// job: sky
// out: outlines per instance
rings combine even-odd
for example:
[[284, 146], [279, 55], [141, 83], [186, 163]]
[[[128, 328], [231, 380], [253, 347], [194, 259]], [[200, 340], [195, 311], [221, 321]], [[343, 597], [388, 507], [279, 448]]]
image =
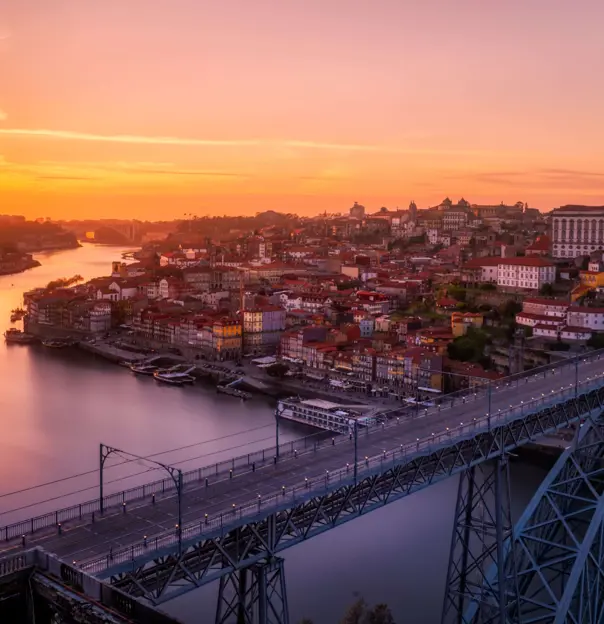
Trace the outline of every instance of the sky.
[[305, 215], [345, 211], [357, 200], [369, 209], [405, 207], [414, 199], [420, 208], [439, 203], [446, 196], [478, 203], [525, 202], [544, 211], [565, 203], [604, 204], [604, 80], [601, 75], [604, 59], [604, 1], [595, 0], [243, 0], [0, 0], [0, 212], [57, 218], [123, 217], [171, 219], [189, 215], [253, 214], [266, 208]]

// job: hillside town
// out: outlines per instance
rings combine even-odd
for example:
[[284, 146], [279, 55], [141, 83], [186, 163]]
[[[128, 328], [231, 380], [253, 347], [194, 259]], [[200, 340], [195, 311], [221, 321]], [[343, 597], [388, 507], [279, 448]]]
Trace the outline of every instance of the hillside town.
[[106, 275], [70, 287], [51, 285], [24, 294], [26, 331], [42, 336], [52, 329], [82, 339], [118, 330], [133, 342], [184, 354], [198, 361], [241, 363], [246, 358], [268, 357], [275, 374], [346, 380], [347, 387], [405, 395], [421, 391], [426, 395], [451, 391], [480, 380], [494, 380], [586, 349], [604, 346], [604, 207], [564, 206], [546, 214], [522, 204], [478, 205], [446, 198], [439, 205], [420, 210], [413, 201], [406, 210], [382, 208], [372, 214], [356, 202], [346, 214], [324, 214], [309, 219], [266, 211], [234, 228], [232, 219], [208, 218], [184, 220], [166, 239], [146, 243], [131, 262], [115, 262]]

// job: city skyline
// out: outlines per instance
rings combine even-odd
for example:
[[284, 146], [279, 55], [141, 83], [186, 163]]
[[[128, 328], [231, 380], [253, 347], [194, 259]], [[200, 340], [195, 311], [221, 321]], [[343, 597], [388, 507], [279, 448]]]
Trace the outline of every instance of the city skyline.
[[525, 202], [544, 211], [563, 204], [604, 204], [604, 131], [598, 117], [604, 100], [604, 88], [593, 76], [593, 64], [604, 52], [598, 26], [604, 17], [604, 7], [596, 2], [531, 1], [496, 5], [468, 0], [453, 5], [438, 1], [421, 4], [385, 0], [375, 5], [354, 1], [283, 3], [269, 0], [201, 6], [191, 0], [109, 3], [34, 0], [7, 6], [0, 14], [0, 64], [4, 76], [0, 93], [0, 186], [4, 212], [57, 218], [124, 217], [173, 220], [188, 211], [197, 214], [249, 214], [269, 209], [311, 216], [320, 212], [345, 212], [356, 199], [372, 212], [381, 206], [405, 208], [412, 198], [421, 207], [438, 204], [447, 194], [455, 201], [463, 196], [473, 203]]

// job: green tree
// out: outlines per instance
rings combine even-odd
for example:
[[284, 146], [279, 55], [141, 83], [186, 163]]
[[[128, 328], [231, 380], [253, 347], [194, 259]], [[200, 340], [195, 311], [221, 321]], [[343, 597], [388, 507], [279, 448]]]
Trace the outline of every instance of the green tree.
[[522, 309], [522, 305], [518, 302], [514, 300], [510, 299], [505, 304], [502, 309], [502, 314], [504, 318], [514, 318], [516, 314], [518, 314]]
[[266, 368], [266, 371], [268, 375], [280, 378], [283, 378], [290, 368], [285, 364], [281, 362], [277, 362]]
[[544, 283], [539, 290], [539, 294], [543, 296], [552, 296], [554, 293], [554, 289], [551, 283]]
[[586, 344], [590, 347], [594, 349], [604, 349], [604, 333], [597, 333], [592, 335], [589, 339]]
[[456, 300], [463, 303], [466, 299], [466, 290], [463, 288], [455, 286], [451, 286], [448, 290], [449, 296]]

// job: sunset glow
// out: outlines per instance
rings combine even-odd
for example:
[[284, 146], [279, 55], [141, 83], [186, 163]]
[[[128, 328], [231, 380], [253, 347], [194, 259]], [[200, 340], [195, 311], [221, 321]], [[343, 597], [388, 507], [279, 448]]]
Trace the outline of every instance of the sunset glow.
[[247, 214], [266, 209], [308, 214], [346, 210], [356, 199], [370, 208], [437, 204], [444, 196], [485, 203], [524, 201], [545, 211], [564, 203], [604, 203], [604, 83], [597, 74], [604, 58], [604, 4], [591, 0], [512, 0], [498, 3], [475, 0], [378, 0], [269, 0], [210, 2], [195, 0], [30, 0], [4, 3], [0, 11], [0, 212], [63, 218], [99, 216], [171, 219], [191, 211], [197, 214]]

